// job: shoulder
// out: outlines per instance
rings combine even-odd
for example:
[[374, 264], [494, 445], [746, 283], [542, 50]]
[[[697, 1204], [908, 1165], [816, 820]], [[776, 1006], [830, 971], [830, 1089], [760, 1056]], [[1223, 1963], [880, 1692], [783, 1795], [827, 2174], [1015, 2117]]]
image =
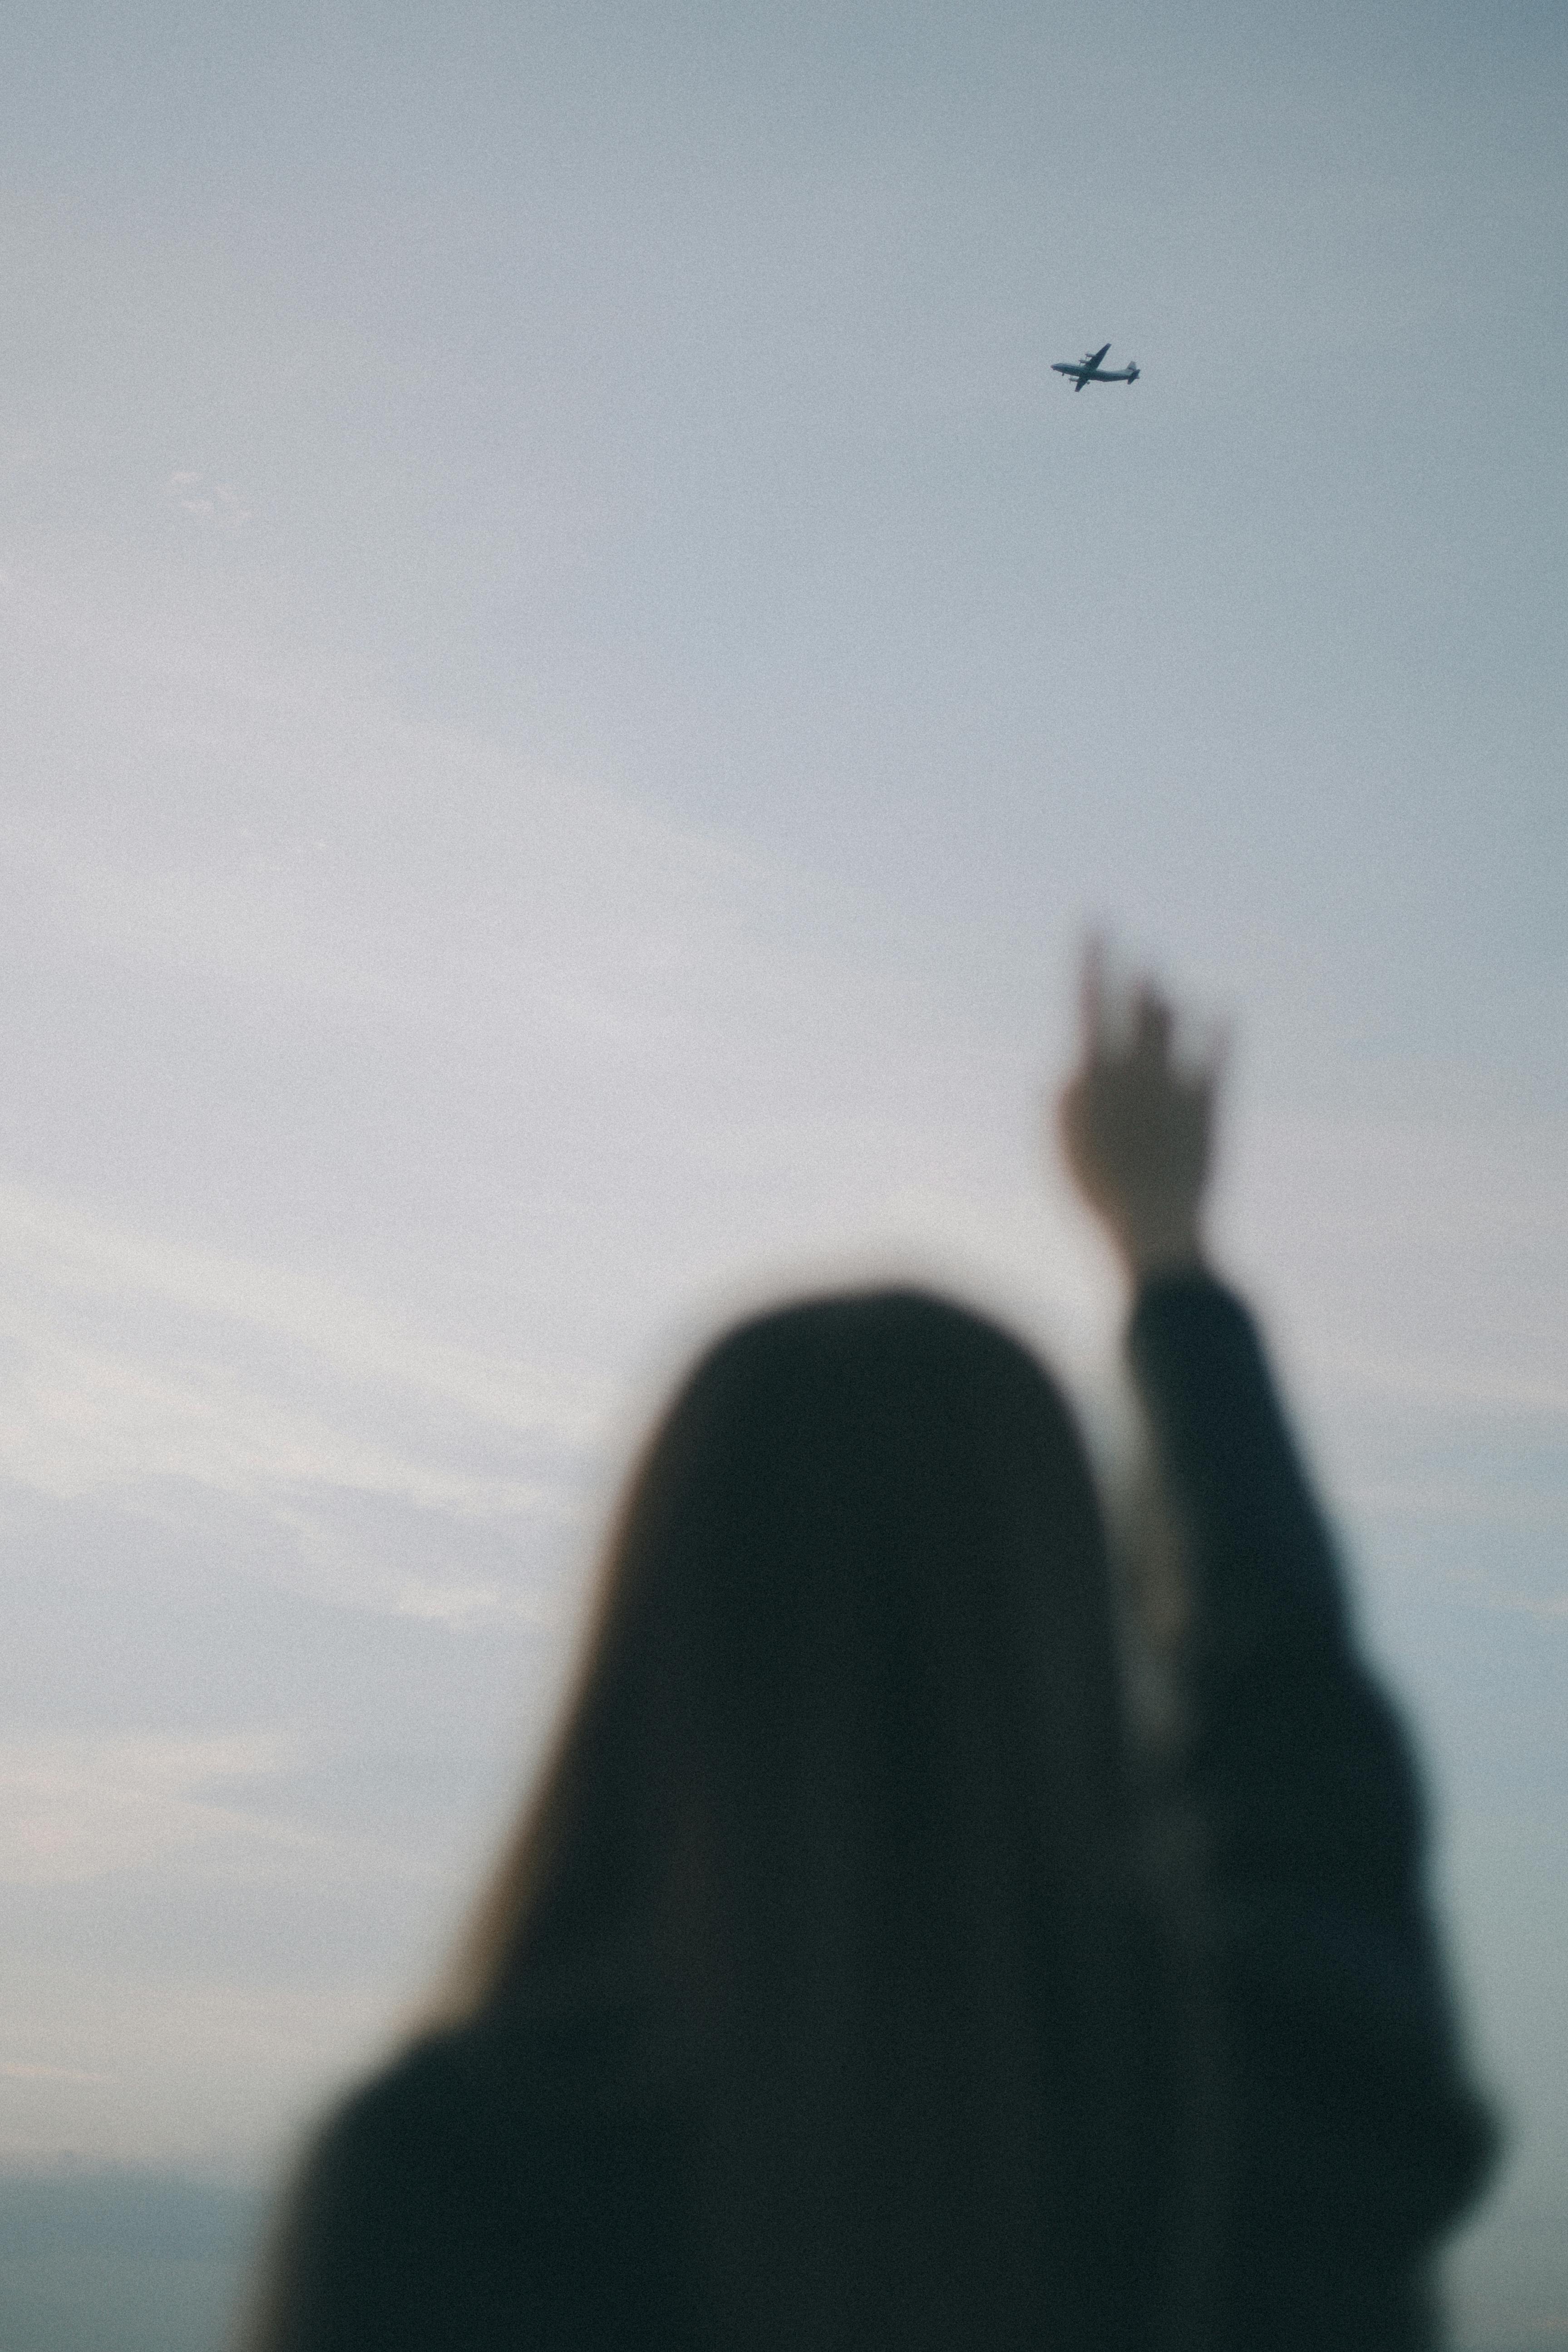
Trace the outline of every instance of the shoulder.
[[384, 2215], [404, 2208], [410, 2226], [423, 2227], [459, 2199], [470, 2211], [503, 2189], [514, 2198], [552, 2181], [560, 2189], [572, 2159], [601, 2137], [606, 2113], [627, 2105], [628, 2090], [616, 2063], [615, 2032], [603, 2022], [525, 2023], [485, 2023], [425, 2036], [349, 2096], [321, 2135], [310, 2168], [319, 2193], [331, 2196], [341, 2206], [374, 2199]]
[[454, 2252], [453, 2224], [472, 2210], [475, 2189], [488, 2176], [486, 2151], [472, 2126], [467, 2071], [456, 2036], [419, 2042], [349, 2096], [321, 2127], [300, 2171], [285, 2221], [275, 2283], [279, 2315], [275, 2352], [343, 2352], [362, 2345], [415, 2343], [413, 2315]]
[[401, 2180], [411, 2186], [418, 2176], [440, 2165], [454, 2141], [466, 2139], [463, 2111], [468, 2097], [466, 2070], [455, 2036], [423, 2039], [350, 2095], [330, 2117], [316, 2144], [308, 2175], [320, 2193], [376, 2179], [387, 2188]]
[[[268, 2352], [393, 2352], [393, 2347], [485, 2345], [503, 2336], [522, 2345], [551, 2333], [609, 2257], [617, 2276], [642, 2267], [676, 2176], [668, 2116], [639, 2095], [617, 2060], [616, 2034], [603, 2024], [535, 2025], [512, 2022], [434, 2035], [415, 2044], [341, 2105], [318, 2138], [300, 2180], [283, 2238], [277, 2282], [282, 2323], [268, 2340]], [[607, 2241], [619, 2236], [618, 2263]]]
[[410, 2052], [344, 2101], [317, 2133], [287, 2197], [261, 2288], [258, 2319], [251, 2338], [258, 2352], [363, 2352], [384, 2340], [388, 2348], [417, 2340], [412, 2334], [397, 2335], [395, 2315], [409, 2303], [408, 2280], [426, 2267], [422, 2256], [430, 2220], [428, 2185], [450, 2169], [446, 2158], [454, 2138], [449, 2064], [437, 2044]]

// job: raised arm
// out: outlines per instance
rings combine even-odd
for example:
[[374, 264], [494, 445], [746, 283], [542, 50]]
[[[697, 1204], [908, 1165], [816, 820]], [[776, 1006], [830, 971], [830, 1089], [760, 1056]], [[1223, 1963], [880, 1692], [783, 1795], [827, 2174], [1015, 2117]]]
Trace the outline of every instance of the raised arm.
[[1418, 2347], [1428, 2341], [1420, 2311], [1420, 2260], [1481, 2179], [1492, 2135], [1458, 2065], [1444, 1975], [1425, 1893], [1423, 1811], [1408, 1743], [1393, 1708], [1357, 1655], [1339, 1564], [1288, 1428], [1251, 1317], [1206, 1267], [1202, 1227], [1216, 1078], [1213, 1065], [1182, 1069], [1173, 1059], [1172, 1010], [1149, 985], [1111, 1008], [1094, 958], [1085, 973], [1083, 1059], [1063, 1095], [1060, 1124], [1069, 1167], [1121, 1255], [1134, 1300], [1128, 1345], [1192, 1586], [1183, 1666], [1192, 1725], [1187, 1782], [1206, 1838], [1207, 1901], [1231, 2080], [1233, 2159], [1232, 2275], [1236, 2335], [1256, 2346]]

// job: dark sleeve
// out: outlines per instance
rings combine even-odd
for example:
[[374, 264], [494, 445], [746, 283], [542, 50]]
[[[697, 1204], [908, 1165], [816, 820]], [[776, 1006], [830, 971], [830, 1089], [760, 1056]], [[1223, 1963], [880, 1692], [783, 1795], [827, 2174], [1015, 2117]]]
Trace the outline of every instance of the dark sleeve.
[[1418, 2273], [1438, 2233], [1476, 2192], [1492, 2148], [1491, 2125], [1463, 2075], [1425, 1882], [1424, 1812], [1408, 1742], [1393, 1707], [1357, 1655], [1335, 1553], [1286, 1425], [1253, 1322], [1237, 1299], [1206, 1276], [1186, 1276], [1145, 1286], [1130, 1328], [1130, 1353], [1184, 1540], [1194, 1595], [1186, 1667], [1192, 1715], [1189, 1789], [1205, 1836], [1216, 1968], [1230, 2062], [1237, 2294], [1257, 2344], [1422, 2345]]

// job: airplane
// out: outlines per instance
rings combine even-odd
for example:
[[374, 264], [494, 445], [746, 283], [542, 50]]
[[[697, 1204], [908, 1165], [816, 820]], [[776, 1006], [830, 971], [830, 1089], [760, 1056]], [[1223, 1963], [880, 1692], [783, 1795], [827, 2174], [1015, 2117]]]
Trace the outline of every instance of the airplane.
[[1075, 378], [1075, 391], [1081, 391], [1086, 383], [1137, 382], [1141, 373], [1136, 362], [1131, 362], [1122, 371], [1105, 371], [1100, 365], [1110, 347], [1109, 343], [1087, 356], [1079, 363], [1060, 362], [1053, 363], [1053, 372]]

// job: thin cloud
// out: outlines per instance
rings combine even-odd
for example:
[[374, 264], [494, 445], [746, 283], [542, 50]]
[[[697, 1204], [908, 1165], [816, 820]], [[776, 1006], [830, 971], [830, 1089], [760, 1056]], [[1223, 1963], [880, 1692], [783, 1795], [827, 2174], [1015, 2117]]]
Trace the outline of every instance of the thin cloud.
[[242, 1256], [173, 1244], [16, 1185], [0, 1185], [0, 1270], [65, 1297], [109, 1304], [137, 1300], [279, 1338], [354, 1378], [458, 1406], [466, 1413], [517, 1435], [543, 1436], [568, 1446], [584, 1444], [596, 1429], [605, 1401], [603, 1388], [580, 1377], [536, 1369], [438, 1339], [330, 1282]]
[[1515, 1486], [1433, 1479], [1352, 1481], [1340, 1490], [1344, 1506], [1356, 1515], [1532, 1532], [1559, 1532], [1568, 1535], [1568, 1493], [1532, 1493]]
[[1512, 1420], [1521, 1415], [1534, 1419], [1568, 1420], [1568, 1380], [1507, 1366], [1433, 1357], [1397, 1357], [1336, 1349], [1312, 1358], [1314, 1371], [1346, 1392], [1395, 1403]]
[[253, 519], [253, 509], [226, 484], [208, 483], [199, 472], [181, 470], [169, 476], [164, 491], [179, 509], [203, 525], [235, 531], [239, 530]]
[[319, 1849], [324, 1842], [318, 1832], [216, 1802], [210, 1792], [223, 1782], [273, 1778], [299, 1762], [299, 1743], [279, 1733], [228, 1734], [193, 1740], [159, 1733], [132, 1736], [47, 1735], [0, 1742], [0, 1884], [37, 1886], [75, 1883], [146, 1867], [175, 1852], [220, 1844], [241, 1863], [248, 1848]]
[[12, 2081], [89, 2084], [110, 2084], [119, 2079], [114, 2074], [103, 2071], [80, 2069], [53, 2064], [24, 2063], [0, 2063], [0, 2078]]
[[1534, 1595], [1527, 1593], [1491, 1591], [1469, 1580], [1464, 1580], [1460, 1586], [1466, 1599], [1472, 1606], [1510, 1613], [1525, 1614], [1544, 1622], [1568, 1622], [1568, 1595]]

